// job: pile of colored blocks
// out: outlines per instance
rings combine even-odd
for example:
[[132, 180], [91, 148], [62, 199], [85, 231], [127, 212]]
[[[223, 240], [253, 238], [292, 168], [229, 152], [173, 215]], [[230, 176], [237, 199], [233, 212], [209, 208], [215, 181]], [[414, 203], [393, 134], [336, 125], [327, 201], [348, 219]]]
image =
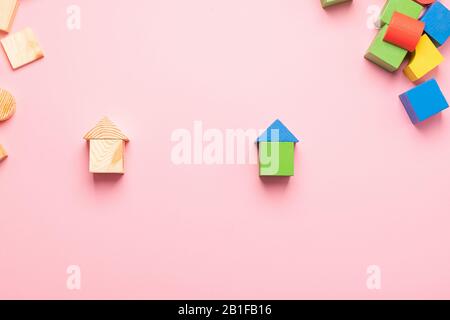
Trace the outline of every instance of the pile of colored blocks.
[[[403, 71], [406, 77], [413, 82], [420, 81], [444, 60], [438, 48], [446, 42], [450, 34], [450, 11], [441, 2], [433, 0], [388, 0], [381, 12], [380, 19], [381, 28], [364, 57], [390, 72], [397, 72], [410, 51], [410, 60]], [[445, 109], [449, 106], [436, 80], [430, 79], [399, 96], [411, 120], [415, 124], [425, 120]]]

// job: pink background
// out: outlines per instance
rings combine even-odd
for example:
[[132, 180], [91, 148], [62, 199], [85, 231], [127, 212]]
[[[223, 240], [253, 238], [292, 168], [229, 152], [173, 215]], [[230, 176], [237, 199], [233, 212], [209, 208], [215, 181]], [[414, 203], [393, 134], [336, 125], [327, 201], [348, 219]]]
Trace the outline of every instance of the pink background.
[[[149, 299], [246, 298], [289, 299], [312, 298], [450, 298], [450, 111], [417, 127], [412, 126], [397, 96], [412, 86], [401, 72], [391, 75], [362, 58], [376, 31], [366, 27], [368, 5], [383, 5], [384, 0], [363, 0], [325, 11], [317, 0], [143, 0], [130, 1], [84, 0], [23, 0], [12, 31], [29, 26], [36, 32], [47, 57], [13, 73], [3, 52], [0, 57], [0, 87], [10, 90], [17, 99], [18, 111], [11, 120], [0, 124], [0, 140], [11, 156], [0, 165], [0, 298], [142, 298]], [[278, 117], [302, 140], [296, 150], [296, 176], [286, 183], [278, 179], [265, 183], [258, 178], [257, 165], [201, 166], [174, 166], [170, 160], [172, 131], [181, 128], [191, 129], [195, 120], [203, 121], [205, 129], [263, 129]], [[106, 114], [131, 138], [126, 151], [126, 173], [122, 178], [96, 177], [88, 173], [88, 148], [82, 136]], [[70, 32], [66, 27], [66, 8], [74, 2], [82, 8], [82, 30]], [[366, 267], [373, 264], [382, 267], [382, 289], [373, 291], [366, 289]], [[66, 289], [67, 265], [80, 265], [82, 274], [82, 289], [74, 292]], [[446, 96], [450, 97], [449, 58], [434, 73]], [[450, 58], [448, 44], [441, 51]]]

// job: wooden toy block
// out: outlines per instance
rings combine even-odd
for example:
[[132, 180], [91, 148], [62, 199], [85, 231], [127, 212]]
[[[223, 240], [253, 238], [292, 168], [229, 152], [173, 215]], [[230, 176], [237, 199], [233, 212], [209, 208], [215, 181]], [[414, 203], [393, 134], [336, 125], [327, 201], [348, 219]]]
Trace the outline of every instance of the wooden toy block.
[[421, 20], [425, 23], [425, 32], [436, 42], [438, 46], [442, 46], [447, 40], [450, 35], [450, 10], [444, 6], [441, 2], [437, 1], [431, 5], [425, 13]]
[[404, 74], [413, 82], [418, 80], [424, 76], [438, 66], [444, 59], [444, 58], [434, 44], [425, 33], [421, 38], [414, 53], [412, 55], [410, 62], [404, 70]]
[[277, 120], [258, 138], [259, 158], [259, 172], [260, 176], [294, 176], [294, 152], [295, 144], [298, 140], [284, 125], [281, 121]]
[[290, 142], [259, 142], [259, 160], [260, 158], [259, 175], [262, 176], [294, 176], [294, 143]]
[[412, 122], [416, 124], [427, 119], [449, 107], [448, 103], [434, 78], [423, 83], [400, 95], [400, 99], [404, 106]]
[[0, 145], [0, 161], [2, 161], [8, 157], [8, 155], [6, 151], [3, 147], [4, 146]]
[[9, 119], [14, 115], [16, 108], [16, 103], [14, 98], [8, 91], [1, 89], [0, 90], [0, 122], [5, 121]]
[[16, 69], [35, 61], [44, 57], [44, 54], [33, 32], [29, 27], [21, 31], [10, 35], [1, 40], [1, 42], [10, 62], [13, 69]]
[[18, 0], [0, 0], [0, 31], [7, 32], [9, 32], [16, 14], [19, 4]]
[[437, 0], [416, 0], [414, 1], [424, 6], [430, 5], [431, 4], [435, 2]]
[[410, 17], [414, 19], [418, 19], [423, 8], [421, 5], [411, 0], [388, 0], [382, 10], [380, 16], [380, 20], [382, 25], [389, 24], [394, 13], [395, 12], [399, 12]]
[[400, 66], [404, 60], [406, 56], [408, 51], [395, 45], [389, 43], [383, 40], [387, 31], [388, 26], [384, 25], [380, 30], [370, 46], [366, 53], [365, 58], [374, 63], [378, 65], [388, 71], [393, 72], [397, 70]]
[[423, 22], [402, 14], [398, 12], [395, 12], [392, 17], [390, 24], [388, 26], [387, 31], [383, 40], [407, 50], [411, 52], [414, 51], [420, 39], [424, 29], [425, 25]]
[[322, 7], [324, 8], [338, 4], [344, 3], [345, 2], [349, 2], [353, 0], [321, 0]]
[[94, 128], [87, 133], [84, 137], [89, 142], [90, 152], [89, 171], [92, 173], [111, 173], [124, 174], [124, 155], [125, 143], [130, 140], [107, 118], [103, 118]]

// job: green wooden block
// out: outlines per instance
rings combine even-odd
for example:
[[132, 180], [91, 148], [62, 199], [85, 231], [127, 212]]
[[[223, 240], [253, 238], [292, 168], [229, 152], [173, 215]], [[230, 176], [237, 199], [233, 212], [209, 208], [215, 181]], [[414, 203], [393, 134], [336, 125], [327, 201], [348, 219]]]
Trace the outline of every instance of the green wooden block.
[[334, 5], [346, 2], [349, 2], [353, 0], [321, 0], [322, 7], [324, 8]]
[[404, 60], [406, 56], [408, 51], [402, 48], [398, 47], [383, 40], [385, 35], [387, 31], [388, 25], [384, 25], [378, 33], [366, 53], [365, 58], [387, 70], [391, 72], [397, 71]]
[[259, 166], [260, 176], [294, 176], [294, 142], [259, 142]]
[[417, 3], [412, 0], [388, 0], [382, 10], [380, 16], [380, 20], [382, 25], [389, 24], [394, 13], [395, 12], [399, 12], [405, 15], [409, 16], [414, 19], [418, 19], [423, 8], [420, 4]]

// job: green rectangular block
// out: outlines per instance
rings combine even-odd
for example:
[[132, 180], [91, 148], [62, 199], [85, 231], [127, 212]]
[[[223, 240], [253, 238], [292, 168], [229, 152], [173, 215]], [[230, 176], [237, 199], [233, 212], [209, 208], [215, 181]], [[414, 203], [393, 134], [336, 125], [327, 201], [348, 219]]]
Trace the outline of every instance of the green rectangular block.
[[294, 148], [295, 144], [292, 142], [259, 142], [259, 168], [260, 176], [294, 176]]
[[400, 66], [404, 60], [408, 52], [408, 51], [402, 48], [398, 47], [383, 40], [385, 35], [387, 31], [388, 25], [384, 25], [378, 33], [366, 53], [365, 58], [380, 66], [388, 71], [393, 72], [399, 69]]
[[421, 5], [417, 3], [412, 0], [388, 0], [382, 10], [380, 16], [380, 20], [382, 25], [389, 24], [394, 13], [395, 12], [399, 12], [403, 14], [412, 17], [410, 18], [418, 19], [423, 9]]
[[322, 7], [324, 8], [334, 5], [346, 2], [349, 2], [353, 0], [321, 0]]

